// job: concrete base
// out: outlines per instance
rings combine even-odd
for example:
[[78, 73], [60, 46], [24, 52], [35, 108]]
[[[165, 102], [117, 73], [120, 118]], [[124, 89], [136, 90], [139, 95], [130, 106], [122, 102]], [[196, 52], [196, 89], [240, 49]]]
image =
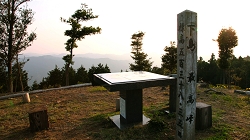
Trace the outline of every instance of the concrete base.
[[122, 130], [129, 127], [136, 125], [144, 125], [149, 124], [147, 123], [151, 120], [150, 119], [143, 115], [142, 118], [143, 116], [143, 121], [141, 122], [126, 124], [124, 124], [120, 123], [120, 115], [116, 115], [109, 118], [115, 123], [115, 124], [118, 128]]

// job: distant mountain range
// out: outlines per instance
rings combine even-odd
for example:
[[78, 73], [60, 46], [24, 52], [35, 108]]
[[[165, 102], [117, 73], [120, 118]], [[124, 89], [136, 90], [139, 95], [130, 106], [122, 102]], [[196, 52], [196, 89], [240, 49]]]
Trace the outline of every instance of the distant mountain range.
[[[112, 72], [120, 72], [121, 70], [125, 71], [128, 70], [129, 72], [129, 63], [133, 63], [133, 61], [128, 53], [128, 55], [115, 55], [87, 54], [83, 54], [79, 55], [77, 53], [73, 59], [74, 63], [73, 67], [76, 71], [81, 65], [86, 69], [88, 70], [91, 66], [96, 66], [100, 63], [104, 65], [107, 64], [111, 71]], [[58, 68], [62, 68], [63, 67], [65, 63], [62, 59], [62, 56], [66, 55], [65, 54], [53, 55], [47, 55], [29, 54], [24, 54], [26, 59], [30, 60], [25, 64], [24, 68], [28, 73], [29, 78], [31, 78], [30, 82], [29, 80], [29, 85], [32, 85], [35, 80], [39, 83], [41, 82], [43, 77], [47, 77], [48, 75], [47, 73], [55, 68], [56, 64]]]

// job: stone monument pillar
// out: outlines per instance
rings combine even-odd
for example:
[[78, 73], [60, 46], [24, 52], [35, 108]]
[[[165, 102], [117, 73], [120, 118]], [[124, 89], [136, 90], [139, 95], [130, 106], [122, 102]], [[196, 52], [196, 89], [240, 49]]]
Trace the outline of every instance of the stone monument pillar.
[[177, 15], [177, 88], [176, 119], [176, 140], [195, 140], [195, 128], [196, 106], [196, 93], [197, 71], [197, 13], [187, 10], [185, 10]]

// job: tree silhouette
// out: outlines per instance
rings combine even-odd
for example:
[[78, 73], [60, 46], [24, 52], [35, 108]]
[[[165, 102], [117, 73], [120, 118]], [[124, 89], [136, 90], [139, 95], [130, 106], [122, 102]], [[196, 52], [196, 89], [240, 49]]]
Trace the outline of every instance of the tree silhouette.
[[219, 42], [218, 43], [219, 49], [219, 57], [218, 64], [221, 70], [222, 69], [223, 71], [223, 84], [225, 84], [225, 79], [226, 73], [230, 66], [229, 59], [232, 58], [233, 52], [233, 48], [238, 45], [238, 38], [236, 34], [236, 31], [231, 27], [227, 28], [229, 29], [225, 28], [221, 29], [220, 33], [219, 33], [218, 37], [215, 41]]
[[64, 35], [70, 37], [65, 44], [66, 45], [65, 49], [70, 53], [63, 57], [63, 59], [65, 62], [65, 70], [66, 86], [69, 85], [69, 67], [74, 64], [73, 60], [72, 60], [74, 55], [73, 54], [73, 49], [78, 47], [76, 43], [78, 41], [85, 38], [85, 36], [89, 35], [93, 35], [101, 32], [101, 28], [97, 27], [95, 28], [91, 26], [89, 27], [83, 26], [82, 28], [81, 22], [87, 21], [98, 17], [97, 15], [93, 15], [92, 10], [93, 9], [89, 9], [86, 4], [82, 4], [80, 9], [76, 10], [74, 14], [68, 19], [67, 20], [62, 18], [61, 17], [61, 21], [70, 25], [71, 25], [71, 29], [64, 32]]
[[48, 72], [48, 74], [47, 81], [50, 86], [55, 87], [60, 87], [62, 84], [62, 72], [57, 66], [57, 65], [54, 66], [56, 67], [52, 70]]
[[[75, 68], [74, 70], [72, 66], [71, 65], [68, 69], [68, 75], [70, 78], [68, 82], [70, 82], [67, 84], [72, 85], [77, 84], [76, 77], [76, 73]], [[63, 80], [62, 85], [65, 86], [66, 80], [66, 76], [65, 78], [66, 74], [66, 69], [64, 66], [62, 69], [62, 82]]]
[[162, 60], [162, 64], [161, 64], [163, 68], [170, 70], [170, 73], [176, 72], [177, 66], [177, 49], [176, 45], [174, 41], [172, 42], [171, 40], [169, 48], [167, 45], [164, 49], [165, 53], [161, 58]]
[[39, 85], [36, 80], [35, 80], [32, 85], [31, 88], [31, 90], [38, 90], [39, 89]]
[[5, 68], [3, 59], [0, 58], [0, 78], [1, 76], [0, 81], [0, 91], [2, 92], [6, 92], [7, 88], [7, 86], [5, 85], [7, 85], [6, 81], [7, 77], [7, 74]]
[[152, 63], [154, 63], [149, 60], [151, 59], [147, 59], [147, 57], [148, 55], [142, 51], [142, 47], [143, 43], [142, 42], [144, 34], [144, 33], [140, 31], [137, 33], [133, 34], [131, 38], [132, 40], [131, 47], [132, 45], [132, 52], [130, 53], [134, 54], [131, 56], [132, 58], [135, 62], [134, 64], [130, 63], [130, 70], [135, 71], [150, 71], [151, 69]]
[[76, 75], [75, 79], [76, 78], [77, 83], [85, 83], [89, 82], [89, 79], [87, 70], [81, 65], [81, 67], [77, 69]]
[[29, 34], [27, 30], [28, 26], [28, 25], [32, 24], [33, 18], [33, 14], [32, 10], [27, 8], [27, 6], [22, 6], [26, 3], [31, 0], [2, 0], [0, 3], [0, 56], [5, 62], [5, 64], [8, 69], [8, 91], [12, 93], [13, 91], [13, 84], [12, 65], [15, 58], [20, 52], [24, 50], [31, 45], [31, 41], [32, 43], [36, 38], [36, 34], [33, 32]]
[[89, 69], [88, 74], [89, 79], [92, 84], [92, 85], [96, 86], [94, 85], [98, 85], [93, 79], [93, 74], [106, 73], [110, 73], [110, 70], [108, 66], [107, 67], [107, 63], [104, 67], [103, 64], [99, 63], [97, 67], [93, 66]]
[[14, 81], [13, 85], [14, 89], [13, 90], [14, 92], [21, 91], [29, 90], [28, 81], [29, 80], [28, 78], [28, 74], [25, 69], [24, 71], [23, 68], [25, 64], [25, 63], [29, 61], [29, 59], [25, 60], [25, 59], [24, 57], [23, 61], [19, 62], [18, 57], [16, 57], [16, 61], [14, 65], [13, 66], [12, 73], [13, 71], [13, 83]]

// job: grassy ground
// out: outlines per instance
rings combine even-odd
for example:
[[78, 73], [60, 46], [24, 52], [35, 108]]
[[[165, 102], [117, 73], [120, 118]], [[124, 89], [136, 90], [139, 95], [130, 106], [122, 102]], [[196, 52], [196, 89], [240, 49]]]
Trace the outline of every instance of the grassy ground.
[[[117, 128], [108, 117], [120, 113], [115, 111], [115, 101], [119, 96], [119, 92], [109, 92], [102, 87], [94, 87], [90, 86], [86, 87], [60, 90], [50, 91], [44, 93], [34, 94], [30, 95], [31, 103], [22, 103], [22, 98], [20, 97], [0, 101], [0, 139], [74, 139], [128, 139], [174, 139], [175, 135], [175, 114], [165, 114], [164, 110], [168, 108], [169, 99], [168, 90], [161, 90], [161, 87], [148, 88], [143, 90], [143, 111], [145, 115], [151, 119], [150, 123], [144, 126], [138, 125], [122, 131]], [[196, 131], [196, 139], [214, 140], [221, 139], [250, 139], [250, 99], [245, 95], [240, 95], [232, 92], [234, 90], [220, 89], [215, 89], [223, 92], [227, 95], [220, 95], [210, 92], [210, 94], [203, 92], [207, 89], [197, 88], [197, 102], [203, 102], [212, 105], [212, 112], [213, 126], [208, 129], [200, 131]], [[47, 107], [49, 120], [49, 130], [33, 133], [30, 132], [29, 127], [28, 111], [37, 106], [40, 106], [43, 105]]]

